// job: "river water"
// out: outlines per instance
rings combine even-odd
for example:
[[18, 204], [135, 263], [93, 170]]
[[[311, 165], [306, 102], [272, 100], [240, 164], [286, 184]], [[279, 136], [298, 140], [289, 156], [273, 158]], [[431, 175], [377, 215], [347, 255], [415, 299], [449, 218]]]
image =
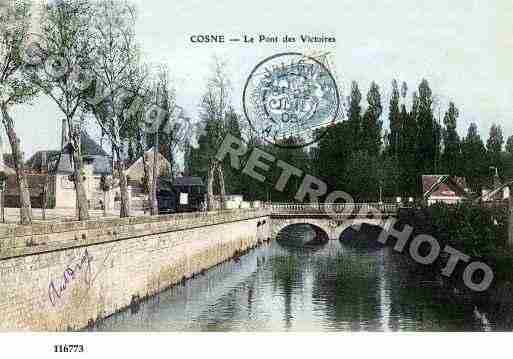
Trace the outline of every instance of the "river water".
[[373, 231], [348, 232], [338, 241], [330, 241], [320, 246], [303, 246], [313, 236], [309, 227], [295, 226], [277, 240], [253, 250], [238, 261], [226, 262], [185, 283], [174, 287], [142, 303], [139, 308], [117, 314], [99, 323], [93, 330], [106, 331], [471, 331], [512, 330], [513, 324], [509, 319], [511, 304], [498, 306], [482, 295], [478, 296], [445, 283], [437, 271], [420, 267], [411, 262], [407, 255], [394, 252], [392, 248], [377, 245]]

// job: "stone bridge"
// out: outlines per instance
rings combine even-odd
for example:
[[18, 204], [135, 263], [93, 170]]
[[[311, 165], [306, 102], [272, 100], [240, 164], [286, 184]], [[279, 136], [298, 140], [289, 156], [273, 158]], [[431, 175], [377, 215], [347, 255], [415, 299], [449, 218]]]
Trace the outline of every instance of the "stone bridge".
[[271, 237], [276, 238], [279, 233], [286, 228], [292, 225], [305, 224], [311, 225], [318, 235], [333, 240], [339, 239], [342, 233], [349, 228], [352, 227], [356, 229], [363, 224], [367, 224], [382, 227], [387, 219], [396, 216], [398, 208], [396, 204], [370, 203], [338, 204], [284, 204], [274, 203], [270, 205], [271, 209], [270, 225]]

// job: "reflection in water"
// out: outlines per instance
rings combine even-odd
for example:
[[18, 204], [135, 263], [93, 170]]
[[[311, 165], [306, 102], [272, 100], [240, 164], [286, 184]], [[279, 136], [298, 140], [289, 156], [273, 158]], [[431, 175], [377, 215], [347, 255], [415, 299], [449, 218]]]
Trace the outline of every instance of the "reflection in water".
[[96, 330], [115, 331], [334, 331], [347, 330], [383, 331], [500, 330], [511, 329], [513, 325], [505, 316], [496, 313], [483, 300], [444, 284], [436, 271], [414, 265], [406, 255], [396, 253], [390, 248], [377, 245], [375, 239], [377, 229], [366, 227], [359, 233], [350, 230], [346, 231], [340, 241], [329, 241], [325, 245], [303, 245], [311, 241], [312, 229], [304, 226], [291, 227], [278, 240], [252, 251], [238, 262], [229, 262], [207, 271], [205, 275], [177, 286], [143, 303], [137, 313], [132, 314], [128, 311], [115, 315], [99, 324]]

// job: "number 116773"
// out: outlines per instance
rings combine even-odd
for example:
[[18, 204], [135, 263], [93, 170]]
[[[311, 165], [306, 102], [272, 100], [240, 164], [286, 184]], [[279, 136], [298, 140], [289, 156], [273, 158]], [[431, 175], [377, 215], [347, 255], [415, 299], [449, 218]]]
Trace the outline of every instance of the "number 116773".
[[54, 345], [54, 352], [59, 353], [64, 353], [71, 352], [69, 353], [75, 352], [79, 353], [80, 352], [84, 352], [85, 350], [84, 346], [82, 345]]

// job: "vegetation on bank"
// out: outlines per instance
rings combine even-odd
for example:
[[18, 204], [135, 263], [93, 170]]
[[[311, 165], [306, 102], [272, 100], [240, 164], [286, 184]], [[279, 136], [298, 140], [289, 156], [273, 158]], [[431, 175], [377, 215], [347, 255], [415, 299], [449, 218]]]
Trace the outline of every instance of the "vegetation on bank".
[[511, 271], [513, 267], [513, 249], [509, 247], [507, 242], [508, 210], [506, 206], [499, 206], [485, 207], [479, 204], [465, 202], [454, 205], [439, 203], [428, 207], [424, 207], [417, 211], [402, 215], [401, 221], [413, 226], [415, 234], [428, 234], [437, 239], [443, 249], [447, 244], [476, 260], [484, 261], [492, 267], [497, 278], [508, 279], [513, 278]]

